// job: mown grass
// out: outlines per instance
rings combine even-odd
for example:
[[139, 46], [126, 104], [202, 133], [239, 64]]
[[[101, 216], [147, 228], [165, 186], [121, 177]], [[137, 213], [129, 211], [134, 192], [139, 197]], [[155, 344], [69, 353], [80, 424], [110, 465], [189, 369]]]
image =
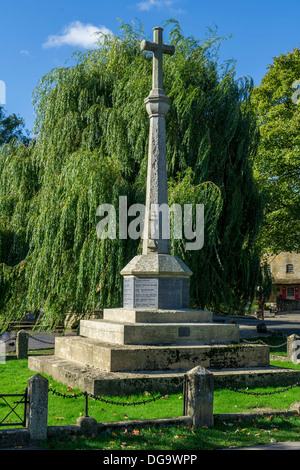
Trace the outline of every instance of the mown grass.
[[273, 442], [298, 441], [300, 429], [299, 416], [293, 416], [289, 418], [276, 417], [262, 418], [250, 421], [232, 420], [232, 422], [216, 422], [212, 429], [205, 428], [197, 429], [190, 427], [154, 427], [143, 429], [137, 429], [106, 433], [100, 434], [92, 438], [80, 437], [75, 437], [67, 439], [51, 439], [45, 444], [45, 448], [51, 450], [142, 450], [174, 450], [178, 451], [187, 450], [191, 451], [220, 449], [232, 447], [244, 447], [265, 444]]

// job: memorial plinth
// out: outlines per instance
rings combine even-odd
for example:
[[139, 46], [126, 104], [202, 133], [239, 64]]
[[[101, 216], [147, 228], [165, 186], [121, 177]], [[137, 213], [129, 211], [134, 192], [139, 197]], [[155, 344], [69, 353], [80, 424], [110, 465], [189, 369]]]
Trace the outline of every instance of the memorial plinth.
[[124, 308], [141, 308], [176, 309], [189, 308], [189, 279], [192, 273], [178, 257], [167, 254], [145, 254], [134, 257], [132, 261], [120, 272], [123, 277], [123, 304]]

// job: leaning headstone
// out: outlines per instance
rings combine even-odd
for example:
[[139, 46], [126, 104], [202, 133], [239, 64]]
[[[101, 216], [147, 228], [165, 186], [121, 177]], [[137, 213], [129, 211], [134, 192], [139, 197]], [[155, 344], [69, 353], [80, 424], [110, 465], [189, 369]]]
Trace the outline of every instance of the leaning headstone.
[[30, 438], [32, 442], [47, 440], [47, 429], [48, 407], [48, 380], [40, 374], [36, 374], [28, 380], [28, 393], [29, 405], [27, 417], [27, 423], [30, 434]]
[[21, 330], [17, 333], [16, 346], [16, 354], [18, 359], [26, 359], [28, 356], [28, 343], [29, 335], [25, 330]]
[[300, 363], [300, 337], [294, 334], [290, 335], [287, 339], [287, 360], [292, 362], [296, 364]]

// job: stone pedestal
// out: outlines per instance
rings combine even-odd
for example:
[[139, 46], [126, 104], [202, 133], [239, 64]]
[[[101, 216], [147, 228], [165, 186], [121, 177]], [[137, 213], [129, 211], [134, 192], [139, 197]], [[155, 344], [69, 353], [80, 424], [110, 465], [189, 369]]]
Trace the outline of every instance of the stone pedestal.
[[28, 360], [29, 368], [50, 375], [56, 380], [96, 395], [118, 395], [149, 391], [158, 391], [162, 393], [171, 393], [176, 391], [186, 372], [199, 365], [213, 371], [227, 371], [228, 381], [233, 373], [237, 374], [247, 370], [253, 380], [257, 374], [264, 376], [269, 364], [269, 347], [262, 345], [239, 344], [239, 328], [237, 324], [213, 323], [212, 313], [208, 311], [189, 309], [169, 309], [118, 308], [103, 310], [103, 319], [96, 320], [80, 320], [80, 336], [55, 337], [55, 356], [31, 356]]
[[121, 272], [123, 279], [123, 308], [177, 309], [189, 308], [189, 279], [192, 273], [180, 259], [175, 256], [165, 254], [146, 254], [134, 257]]

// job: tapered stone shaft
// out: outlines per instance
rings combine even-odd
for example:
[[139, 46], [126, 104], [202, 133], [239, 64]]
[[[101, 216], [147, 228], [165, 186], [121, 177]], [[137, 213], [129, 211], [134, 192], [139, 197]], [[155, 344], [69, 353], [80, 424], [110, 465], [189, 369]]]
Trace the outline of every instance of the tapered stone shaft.
[[174, 54], [175, 48], [172, 46], [164, 45], [162, 41], [162, 28], [157, 27], [153, 29], [153, 42], [145, 41], [141, 43], [142, 50], [148, 50], [153, 52], [153, 62], [152, 89], [149, 95], [145, 100], [146, 109], [150, 119], [148, 162], [145, 212], [143, 248], [143, 254], [155, 253], [162, 254], [170, 254], [171, 250], [170, 237], [170, 225], [168, 207], [167, 173], [166, 152], [166, 141], [165, 118], [169, 108], [169, 100], [163, 89], [163, 79], [162, 66], [163, 54], [166, 53], [170, 55]]

